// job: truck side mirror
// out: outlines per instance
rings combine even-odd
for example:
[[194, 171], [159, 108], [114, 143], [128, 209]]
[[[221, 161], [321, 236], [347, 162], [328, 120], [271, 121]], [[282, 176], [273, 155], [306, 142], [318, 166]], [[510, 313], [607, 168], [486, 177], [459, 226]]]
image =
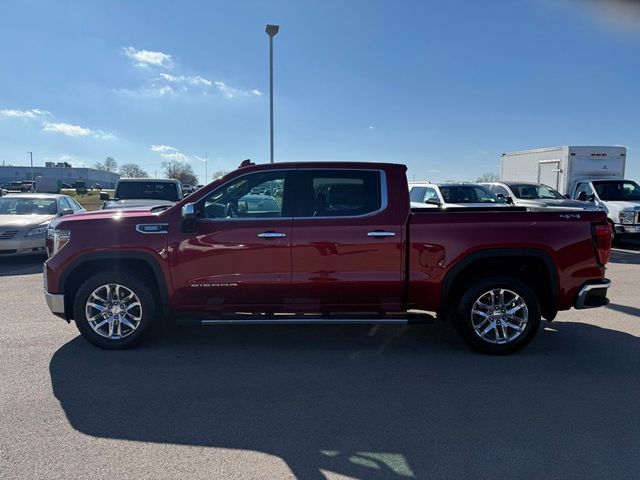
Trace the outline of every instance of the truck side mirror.
[[74, 210], [70, 208], [64, 208], [61, 212], [61, 216], [72, 215], [74, 214]]
[[588, 201], [593, 202], [595, 202], [595, 194], [592, 194], [588, 196]]
[[194, 203], [187, 203], [182, 206], [181, 212], [182, 226], [182, 230], [186, 232], [191, 232], [195, 231], [196, 223], [196, 216], [195, 207]]
[[588, 199], [587, 195], [585, 191], [581, 191], [578, 195], [577, 200], [582, 201], [587, 201]]
[[510, 196], [506, 196], [505, 199], [506, 203], [509, 204], [514, 204], [513, 198]]
[[109, 194], [105, 192], [100, 192], [99, 195], [100, 200], [105, 201], [111, 200], [110, 199]]

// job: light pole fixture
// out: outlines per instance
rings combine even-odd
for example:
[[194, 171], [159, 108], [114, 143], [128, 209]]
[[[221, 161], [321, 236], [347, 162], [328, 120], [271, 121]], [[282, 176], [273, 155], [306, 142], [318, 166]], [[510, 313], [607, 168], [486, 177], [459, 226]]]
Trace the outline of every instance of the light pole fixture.
[[270, 78], [270, 163], [274, 163], [274, 135], [273, 112], [273, 37], [279, 32], [279, 25], [275, 25], [267, 24], [265, 30], [269, 38], [269, 56]]

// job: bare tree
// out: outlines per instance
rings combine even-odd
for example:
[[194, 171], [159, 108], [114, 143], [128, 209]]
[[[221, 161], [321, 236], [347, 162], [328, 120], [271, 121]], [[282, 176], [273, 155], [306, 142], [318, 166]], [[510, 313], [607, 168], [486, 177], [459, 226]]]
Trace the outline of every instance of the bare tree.
[[220, 171], [215, 171], [212, 176], [212, 180], [215, 180], [219, 178], [224, 176], [230, 172], [226, 170], [218, 170]]
[[129, 164], [124, 164], [120, 166], [119, 171], [121, 177], [126, 178], [148, 178], [149, 174], [143, 169], [139, 165], [132, 163], [127, 163]]
[[499, 174], [492, 172], [486, 172], [476, 179], [477, 182], [495, 182], [500, 180], [500, 178]]
[[111, 157], [107, 157], [104, 162], [96, 162], [93, 166], [93, 168], [110, 172], [114, 172], [114, 173], [118, 171], [118, 165], [116, 161]]
[[198, 181], [191, 165], [184, 161], [176, 160], [162, 161], [162, 167], [167, 178], [178, 180], [181, 184], [197, 185]]

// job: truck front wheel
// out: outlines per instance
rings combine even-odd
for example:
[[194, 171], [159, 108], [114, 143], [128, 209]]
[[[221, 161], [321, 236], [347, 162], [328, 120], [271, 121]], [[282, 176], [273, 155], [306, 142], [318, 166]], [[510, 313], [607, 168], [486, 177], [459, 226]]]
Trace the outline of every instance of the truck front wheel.
[[77, 328], [85, 339], [99, 347], [107, 349], [123, 349], [130, 348], [138, 344], [150, 330], [156, 315], [156, 309], [152, 293], [143, 280], [125, 271], [107, 271], [97, 273], [88, 279], [79, 289], [74, 300], [74, 317]]
[[533, 339], [539, 328], [541, 316], [539, 304], [535, 294], [529, 286], [517, 278], [505, 276], [482, 279], [470, 286], [462, 297], [455, 315], [454, 323], [458, 332], [466, 343], [475, 350], [482, 353], [500, 355], [513, 353], [523, 348]]

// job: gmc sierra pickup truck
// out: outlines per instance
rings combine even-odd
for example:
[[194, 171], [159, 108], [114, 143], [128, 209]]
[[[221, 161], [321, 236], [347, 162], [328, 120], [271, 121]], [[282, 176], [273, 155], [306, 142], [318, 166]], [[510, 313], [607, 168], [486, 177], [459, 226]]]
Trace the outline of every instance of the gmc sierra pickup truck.
[[410, 208], [405, 166], [396, 164], [354, 163], [283, 163], [255, 165], [245, 161], [240, 168], [217, 180], [174, 205], [136, 210], [100, 211], [55, 219], [49, 227], [44, 280], [46, 300], [52, 313], [74, 323], [85, 338], [97, 346], [110, 349], [128, 348], [138, 343], [164, 319], [202, 324], [254, 323], [404, 323], [437, 317], [451, 321], [466, 343], [477, 351], [504, 355], [519, 350], [534, 338], [542, 317], [551, 322], [559, 310], [605, 306], [610, 282], [604, 278], [612, 238], [605, 214], [597, 211], [529, 211], [520, 207], [438, 208]]

